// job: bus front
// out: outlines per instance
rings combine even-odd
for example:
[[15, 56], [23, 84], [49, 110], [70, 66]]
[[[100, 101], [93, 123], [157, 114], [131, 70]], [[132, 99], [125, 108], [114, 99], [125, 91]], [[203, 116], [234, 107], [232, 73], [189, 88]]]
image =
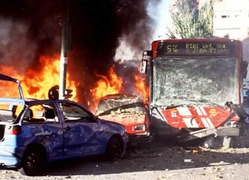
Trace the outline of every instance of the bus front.
[[[202, 129], [208, 129], [208, 131], [201, 135], [194, 134], [197, 138], [217, 133], [214, 129], [224, 126], [228, 126], [235, 127], [237, 122], [239, 121], [239, 117], [229, 108], [226, 103], [230, 103], [234, 105], [240, 105], [242, 92], [241, 89], [242, 77], [241, 73], [242, 69], [241, 64], [241, 46], [240, 42], [226, 39], [183, 39], [179, 40], [172, 40], [154, 41], [152, 44], [152, 58], [149, 62], [150, 68], [149, 72], [150, 76], [150, 102], [151, 128], [154, 133], [171, 135], [175, 134], [198, 131]], [[221, 132], [225, 135], [238, 135], [238, 131], [233, 129], [228, 129]]]

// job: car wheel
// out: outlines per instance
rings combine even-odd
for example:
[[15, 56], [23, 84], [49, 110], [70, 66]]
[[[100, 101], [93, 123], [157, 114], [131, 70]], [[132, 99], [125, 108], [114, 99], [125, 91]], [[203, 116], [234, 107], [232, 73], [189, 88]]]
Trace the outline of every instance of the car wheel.
[[21, 167], [19, 170], [20, 173], [24, 175], [33, 176], [40, 175], [44, 171], [45, 165], [45, 152], [39, 147], [35, 147], [28, 149], [25, 153], [22, 160]]
[[123, 143], [121, 139], [117, 137], [114, 136], [109, 140], [106, 151], [106, 156], [107, 160], [113, 161], [117, 159], [122, 157], [124, 153], [123, 147]]

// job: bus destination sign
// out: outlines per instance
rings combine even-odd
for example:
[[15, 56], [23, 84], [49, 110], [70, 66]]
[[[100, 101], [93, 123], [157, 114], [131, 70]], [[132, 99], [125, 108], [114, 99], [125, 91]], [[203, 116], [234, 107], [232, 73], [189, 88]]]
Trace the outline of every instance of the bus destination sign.
[[157, 53], [157, 55], [217, 55], [224, 56], [231, 55], [235, 55], [235, 43], [231, 42], [221, 42], [217, 41], [217, 42], [212, 41], [208, 42], [209, 41], [204, 41], [202, 42], [160, 42], [158, 46]]

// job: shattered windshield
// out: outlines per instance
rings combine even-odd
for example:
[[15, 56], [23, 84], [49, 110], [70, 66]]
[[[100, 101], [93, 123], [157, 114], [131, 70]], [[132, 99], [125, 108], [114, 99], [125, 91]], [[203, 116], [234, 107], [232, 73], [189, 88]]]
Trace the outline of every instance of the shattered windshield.
[[145, 112], [144, 105], [139, 99], [134, 97], [121, 96], [118, 98], [109, 98], [101, 100], [98, 105], [96, 112], [96, 115], [104, 115], [116, 113], [127, 113], [144, 114]]
[[181, 105], [185, 105], [205, 103], [212, 103], [216, 104], [223, 105], [228, 101], [232, 101], [234, 103], [238, 103], [238, 93], [237, 60], [234, 58], [220, 58], [181, 58], [167, 59], [159, 58], [154, 60], [153, 75], [153, 97], [152, 102], [156, 105], [174, 106]]

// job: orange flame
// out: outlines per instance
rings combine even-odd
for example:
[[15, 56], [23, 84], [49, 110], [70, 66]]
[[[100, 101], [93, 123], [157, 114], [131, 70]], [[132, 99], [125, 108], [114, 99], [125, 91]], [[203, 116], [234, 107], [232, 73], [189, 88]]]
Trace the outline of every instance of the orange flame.
[[[123, 89], [124, 83], [121, 77], [120, 77], [115, 73], [114, 68], [115, 67], [112, 67], [109, 72], [108, 77], [103, 75], [98, 75], [96, 76], [101, 78], [98, 82], [97, 80], [96, 86], [92, 89], [90, 90], [94, 99], [93, 103], [96, 103], [92, 105], [91, 105], [90, 109], [95, 109], [96, 105], [97, 105], [96, 102], [101, 98], [107, 95], [116, 94], [121, 94], [122, 92], [125, 93], [125, 89]], [[144, 76], [143, 78], [139, 73], [135, 73], [134, 78], [134, 83], [133, 81], [134, 89], [134, 93], [132, 93], [142, 98], [145, 103], [148, 103], [149, 91], [149, 89], [146, 84], [146, 80]]]
[[[44, 99], [48, 99], [48, 91], [52, 86], [57, 85], [59, 84], [60, 74], [60, 60], [59, 56], [51, 57], [49, 57], [41, 56], [39, 60], [40, 64], [42, 64], [43, 68], [38, 72], [32, 69], [27, 69], [24, 75], [19, 73], [21, 72], [17, 72], [14, 68], [5, 66], [0, 66], [1, 71], [6, 75], [13, 77], [19, 80], [23, 89], [25, 97], [29, 98]], [[67, 88], [73, 90], [72, 94], [72, 98], [73, 100], [77, 100], [76, 93], [77, 95], [76, 86], [76, 82], [70, 79], [68, 72], [66, 76]]]
[[135, 81], [135, 86], [134, 84], [135, 88], [136, 94], [143, 98], [144, 103], [148, 103], [149, 99], [149, 89], [147, 85], [146, 84], [146, 78], [141, 76], [140, 74], [135, 73], [134, 77]]
[[90, 90], [92, 94], [95, 99], [96, 100], [109, 94], [116, 94], [120, 92], [122, 87], [123, 82], [121, 78], [116, 74], [114, 70], [114, 66], [110, 69], [108, 77], [102, 75], [98, 75], [96, 76], [101, 78], [100, 80], [96, 82], [96, 87]]

